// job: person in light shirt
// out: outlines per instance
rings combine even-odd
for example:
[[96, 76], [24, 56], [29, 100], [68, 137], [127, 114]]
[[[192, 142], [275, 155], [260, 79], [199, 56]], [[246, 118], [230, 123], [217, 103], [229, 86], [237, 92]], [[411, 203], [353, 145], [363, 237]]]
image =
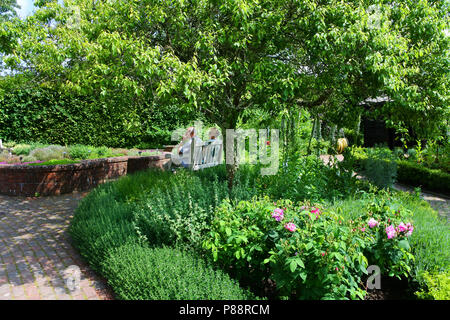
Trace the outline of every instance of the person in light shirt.
[[194, 139], [196, 145], [200, 145], [204, 142], [196, 135], [196, 131], [194, 127], [189, 127], [186, 132], [183, 136], [182, 140], [178, 146], [174, 149], [176, 153], [173, 156], [173, 160], [172, 160], [175, 165], [180, 165], [186, 168], [189, 167], [190, 163], [191, 149], [192, 139]]

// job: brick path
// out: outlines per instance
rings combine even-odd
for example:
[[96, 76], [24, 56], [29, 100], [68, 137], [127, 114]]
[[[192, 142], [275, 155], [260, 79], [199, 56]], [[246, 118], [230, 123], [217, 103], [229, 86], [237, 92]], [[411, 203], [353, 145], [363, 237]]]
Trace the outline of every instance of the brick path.
[[112, 293], [103, 280], [97, 277], [81, 260], [80, 256], [69, 243], [67, 228], [78, 202], [84, 194], [75, 193], [66, 195], [49, 197], [35, 198], [0, 196], [0, 300], [44, 299], [49, 300], [92, 299], [96, 300], [105, 299], [112, 299]]

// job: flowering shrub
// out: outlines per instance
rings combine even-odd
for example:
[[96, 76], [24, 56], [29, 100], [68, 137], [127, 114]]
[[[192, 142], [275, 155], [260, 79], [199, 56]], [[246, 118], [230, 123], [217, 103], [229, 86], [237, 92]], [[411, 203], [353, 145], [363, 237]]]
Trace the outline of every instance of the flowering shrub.
[[364, 237], [358, 233], [353, 233], [351, 227], [342, 222], [343, 218], [334, 213], [315, 207], [295, 205], [290, 200], [280, 200], [275, 203], [266, 198], [249, 201], [242, 201], [234, 207], [226, 199], [216, 211], [208, 238], [204, 241], [203, 246], [211, 252], [212, 258], [223, 267], [240, 279], [252, 283], [259, 283], [265, 279], [275, 280], [279, 296], [307, 299], [341, 299], [348, 298], [355, 299], [364, 297], [364, 290], [360, 289], [361, 277], [366, 271], [368, 263], [363, 253], [365, 246]]
[[410, 221], [412, 214], [409, 210], [392, 208], [382, 197], [367, 204], [363, 214], [356, 220], [350, 222], [354, 230], [360, 232], [364, 238], [367, 244], [365, 254], [369, 261], [369, 264], [375, 264], [380, 266], [382, 274], [399, 277], [409, 277], [414, 257], [412, 254], [408, 238], [413, 234], [414, 226]]

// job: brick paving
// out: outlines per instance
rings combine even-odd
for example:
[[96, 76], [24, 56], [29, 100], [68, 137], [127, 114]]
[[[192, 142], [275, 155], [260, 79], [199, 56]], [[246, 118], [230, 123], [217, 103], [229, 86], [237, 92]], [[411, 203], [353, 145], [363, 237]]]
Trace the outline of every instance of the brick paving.
[[94, 274], [82, 260], [80, 256], [70, 244], [67, 228], [79, 201], [86, 193], [75, 193], [65, 195], [37, 198], [0, 196], [0, 300], [42, 300], [99, 300], [112, 299], [113, 295], [103, 279]]

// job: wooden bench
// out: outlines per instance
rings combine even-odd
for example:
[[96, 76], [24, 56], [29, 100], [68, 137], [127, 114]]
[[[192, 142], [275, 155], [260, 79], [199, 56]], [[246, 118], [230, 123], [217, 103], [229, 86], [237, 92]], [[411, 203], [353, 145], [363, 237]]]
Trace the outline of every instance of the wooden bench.
[[192, 170], [198, 170], [219, 165], [221, 164], [223, 159], [222, 152], [223, 148], [223, 144], [221, 140], [216, 140], [204, 142], [198, 145], [195, 145], [195, 139], [192, 138], [190, 152], [191, 150], [190, 159], [190, 163], [189, 168]]

